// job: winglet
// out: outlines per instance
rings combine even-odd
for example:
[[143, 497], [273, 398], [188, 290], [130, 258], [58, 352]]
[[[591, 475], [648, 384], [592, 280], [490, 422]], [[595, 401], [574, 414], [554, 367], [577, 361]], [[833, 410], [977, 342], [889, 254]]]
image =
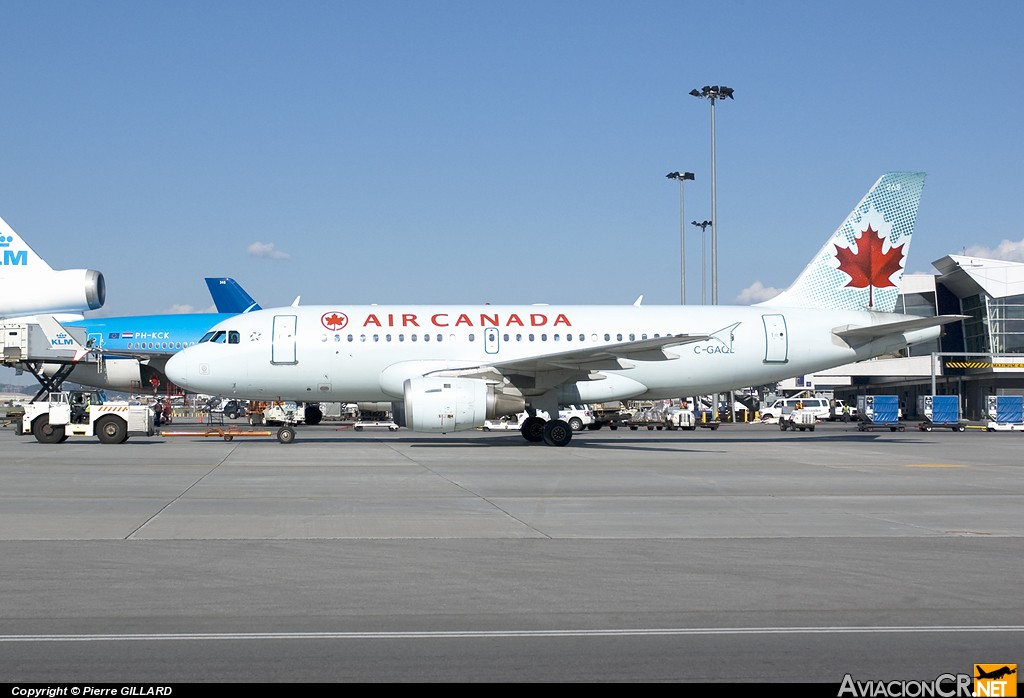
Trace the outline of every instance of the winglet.
[[634, 306], [639, 307], [640, 307], [643, 299], [643, 294], [641, 294], [636, 300], [633, 304]]

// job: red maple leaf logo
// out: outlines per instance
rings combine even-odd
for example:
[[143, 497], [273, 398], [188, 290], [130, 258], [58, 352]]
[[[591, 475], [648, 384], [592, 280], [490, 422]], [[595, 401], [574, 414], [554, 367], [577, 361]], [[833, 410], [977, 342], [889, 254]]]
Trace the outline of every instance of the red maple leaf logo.
[[348, 318], [344, 313], [330, 312], [323, 315], [321, 319], [322, 324], [329, 330], [336, 331], [343, 329], [348, 324]]
[[903, 248], [905, 243], [891, 248], [888, 252], [883, 252], [882, 248], [884, 239], [869, 224], [866, 230], [854, 237], [858, 241], [856, 253], [850, 248], [836, 247], [836, 257], [839, 262], [838, 269], [852, 277], [846, 286], [856, 288], [869, 288], [869, 307], [873, 307], [873, 288], [896, 287], [889, 277], [901, 269], [904, 256]]

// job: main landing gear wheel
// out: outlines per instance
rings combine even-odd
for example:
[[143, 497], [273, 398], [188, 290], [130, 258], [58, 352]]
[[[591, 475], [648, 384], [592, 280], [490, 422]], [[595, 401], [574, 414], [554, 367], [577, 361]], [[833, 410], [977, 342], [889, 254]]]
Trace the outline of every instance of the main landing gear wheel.
[[568, 445], [572, 439], [573, 431], [569, 424], [562, 420], [556, 419], [547, 422], [543, 427], [543, 440], [547, 445], [560, 447]]
[[289, 444], [293, 442], [295, 438], [295, 429], [290, 426], [281, 426], [277, 433], [277, 440], [283, 444]]
[[545, 420], [538, 417], [529, 417], [524, 420], [520, 429], [522, 435], [528, 442], [538, 443], [544, 440], [544, 434]]

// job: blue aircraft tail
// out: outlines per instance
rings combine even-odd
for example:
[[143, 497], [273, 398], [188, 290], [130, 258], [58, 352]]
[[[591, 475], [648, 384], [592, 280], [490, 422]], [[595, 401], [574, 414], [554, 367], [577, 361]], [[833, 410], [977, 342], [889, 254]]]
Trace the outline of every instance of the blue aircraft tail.
[[232, 278], [225, 277], [209, 278], [205, 279], [218, 312], [222, 314], [236, 314], [259, 310], [261, 306]]

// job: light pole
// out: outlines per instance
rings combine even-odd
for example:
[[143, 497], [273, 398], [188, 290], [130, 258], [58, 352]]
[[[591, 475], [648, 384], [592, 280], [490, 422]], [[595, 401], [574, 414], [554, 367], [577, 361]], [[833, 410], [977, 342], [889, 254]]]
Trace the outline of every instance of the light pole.
[[705, 248], [705, 229], [713, 223], [709, 220], [704, 221], [699, 223], [695, 221], [690, 222], [695, 226], [700, 227], [702, 231], [701, 244], [701, 260], [702, 269], [701, 278], [701, 303], [702, 305], [706, 304], [706, 296], [705, 291], [706, 287], [705, 278], [706, 263]]
[[711, 255], [712, 277], [712, 304], [717, 306], [718, 300], [717, 267], [717, 234], [716, 230], [717, 222], [716, 197], [715, 126], [715, 101], [726, 98], [733, 99], [734, 88], [715, 86], [705, 86], [699, 90], [694, 88], [689, 94], [695, 97], [709, 100], [711, 104], [711, 144], [712, 164], [711, 171], [712, 181], [711, 185], [712, 193], [712, 250]]
[[684, 182], [688, 180], [694, 180], [694, 173], [690, 172], [671, 172], [666, 175], [667, 178], [678, 180], [679, 184], [680, 218], [681, 270], [681, 305], [685, 305], [686, 301], [685, 272], [685, 264], [684, 201]]

